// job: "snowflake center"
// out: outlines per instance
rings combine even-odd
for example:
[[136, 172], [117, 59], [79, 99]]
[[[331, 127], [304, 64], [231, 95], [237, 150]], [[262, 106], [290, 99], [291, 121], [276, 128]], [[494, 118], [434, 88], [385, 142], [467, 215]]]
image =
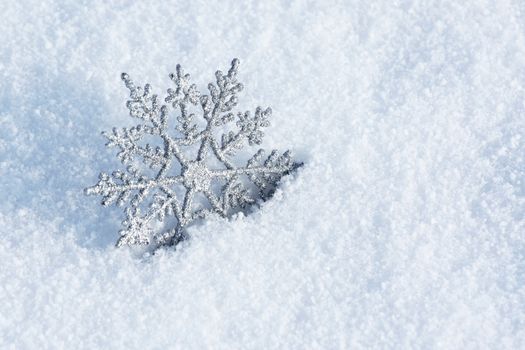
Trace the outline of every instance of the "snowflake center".
[[209, 189], [211, 180], [211, 175], [209, 171], [205, 165], [201, 162], [192, 161], [187, 164], [182, 171], [183, 180], [183, 184], [189, 189], [191, 188], [197, 191], [205, 191]]

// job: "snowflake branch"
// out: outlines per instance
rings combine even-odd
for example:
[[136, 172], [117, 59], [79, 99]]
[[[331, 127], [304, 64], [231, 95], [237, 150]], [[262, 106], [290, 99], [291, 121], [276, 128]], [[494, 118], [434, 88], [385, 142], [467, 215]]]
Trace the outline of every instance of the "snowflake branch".
[[216, 213], [218, 213], [222, 216], [224, 217], [226, 215], [225, 210], [223, 206], [221, 206], [220, 202], [216, 197], [210, 190], [206, 190], [205, 192], [204, 190], [204, 194], [212, 206]]
[[229, 177], [235, 175], [241, 175], [243, 174], [248, 175], [262, 173], [260, 174], [269, 173], [284, 173], [290, 170], [290, 168], [280, 166], [268, 167], [262, 166], [257, 167], [249, 168], [248, 167], [232, 169], [226, 169], [214, 170], [210, 171], [211, 175], [215, 177]]
[[[88, 195], [103, 195], [103, 202], [102, 204], [106, 206], [111, 204], [120, 198], [119, 204], [123, 204], [122, 202], [128, 197], [131, 191], [140, 190], [148, 190], [155, 187], [162, 186], [167, 186], [182, 182], [182, 176], [169, 177], [145, 181], [144, 179], [134, 180], [123, 177], [122, 172], [113, 172], [113, 178], [103, 172], [99, 176], [99, 182], [95, 185], [86, 189], [85, 192]], [[117, 184], [115, 180], [123, 182], [121, 184]]]
[[254, 117], [252, 117], [249, 111], [242, 113], [238, 113], [238, 118], [237, 125], [240, 129], [236, 134], [232, 132], [222, 135], [222, 140], [221, 151], [226, 154], [233, 154], [233, 150], [242, 148], [242, 141], [247, 138], [249, 145], [260, 144], [264, 135], [262, 128], [270, 126], [269, 118], [272, 112], [271, 107], [263, 111], [261, 107], [257, 107]]
[[191, 213], [190, 213], [192, 205], [193, 199], [194, 193], [195, 195], [195, 191], [193, 188], [189, 188], [191, 189], [188, 189], [184, 198], [182, 209], [181, 221], [180, 222], [181, 226], [185, 226], [189, 221], [191, 217]]
[[[231, 61], [231, 66], [226, 77], [221, 70], [216, 71], [216, 85], [211, 83], [207, 86], [210, 92], [211, 99], [207, 96], [202, 96], [200, 100], [204, 113], [203, 117], [207, 120], [207, 126], [203, 133], [203, 139], [198, 152], [197, 160], [202, 160], [206, 155], [207, 146], [211, 137], [211, 131], [214, 126], [219, 126], [233, 120], [233, 114], [229, 113], [220, 118], [220, 113], [228, 112], [237, 105], [237, 93], [243, 90], [243, 85], [237, 81], [237, 77], [238, 67], [240, 62], [237, 58]], [[213, 108], [210, 104], [213, 103]]]

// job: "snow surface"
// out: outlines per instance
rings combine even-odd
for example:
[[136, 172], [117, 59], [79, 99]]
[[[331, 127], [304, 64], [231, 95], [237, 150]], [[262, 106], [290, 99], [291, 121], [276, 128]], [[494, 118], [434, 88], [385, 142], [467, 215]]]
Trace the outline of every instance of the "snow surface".
[[[0, 4], [0, 266], [0, 349], [181, 348], [301, 349], [376, 348], [525, 349], [525, 3], [521, 1], [250, 1], [69, 1], [3, 0]], [[128, 94], [119, 77], [126, 70], [138, 83], [151, 82], [155, 90], [162, 93], [169, 85], [168, 73], [180, 62], [203, 89], [217, 68], [226, 69], [234, 56], [241, 59], [240, 78], [246, 88], [239, 100], [242, 109], [271, 105], [274, 112], [264, 147], [292, 148], [305, 166], [285, 182], [276, 196], [254, 214], [225, 220], [215, 218], [188, 230], [193, 238], [180, 249], [141, 259], [132, 249], [114, 249], [121, 218], [121, 210], [101, 208], [96, 198], [83, 196], [82, 189], [96, 182], [98, 171], [114, 169], [118, 164], [113, 150], [105, 150], [100, 131], [130, 123], [124, 103]]]

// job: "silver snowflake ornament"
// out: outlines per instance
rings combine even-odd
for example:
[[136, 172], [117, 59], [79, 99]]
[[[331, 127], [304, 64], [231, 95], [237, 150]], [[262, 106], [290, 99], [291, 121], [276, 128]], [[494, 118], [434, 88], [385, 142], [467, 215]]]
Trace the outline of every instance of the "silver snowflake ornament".
[[[108, 139], [107, 146], [119, 148], [118, 158], [126, 167], [110, 174], [101, 173], [97, 184], [84, 190], [89, 195], [102, 195], [102, 205], [116, 204], [125, 207], [126, 218], [116, 246], [141, 244], [174, 245], [185, 238], [184, 227], [196, 220], [214, 213], [226, 217], [260, 199], [265, 200], [271, 196], [280, 178], [301, 165], [293, 161], [290, 150], [281, 154], [274, 150], [268, 155], [261, 149], [248, 159], [244, 166], [236, 166], [232, 158], [245, 144], [254, 145], [260, 144], [264, 135], [262, 129], [270, 126], [271, 108], [263, 109], [258, 106], [253, 114], [248, 111], [235, 114], [230, 111], [237, 105], [237, 95], [244, 87], [237, 80], [239, 60], [234, 58], [227, 74], [216, 71], [216, 83], [208, 85], [209, 94], [200, 94], [195, 84], [190, 84], [190, 76], [177, 64], [176, 73], [169, 76], [175, 85], [175, 89], [168, 89], [164, 105], [152, 91], [148, 83], [142, 88], [136, 86], [126, 73], [122, 73], [122, 79], [130, 92], [130, 99], [126, 102], [131, 116], [141, 122], [136, 126], [120, 129], [114, 128], [111, 133], [102, 133]], [[168, 126], [168, 116], [177, 115], [175, 128]], [[227, 131], [223, 129], [236, 120], [236, 129]], [[201, 114], [202, 118], [197, 121], [195, 113]]]

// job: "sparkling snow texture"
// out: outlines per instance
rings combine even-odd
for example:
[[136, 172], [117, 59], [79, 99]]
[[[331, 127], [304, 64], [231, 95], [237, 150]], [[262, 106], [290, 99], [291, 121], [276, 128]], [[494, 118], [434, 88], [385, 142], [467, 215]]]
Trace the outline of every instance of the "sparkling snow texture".
[[[5, 0], [0, 3], [0, 242], [0, 349], [236, 348], [253, 349], [380, 348], [514, 349], [525, 348], [525, 5], [523, 1], [252, 1], [190, 1], [170, 2]], [[283, 149], [291, 145], [305, 166], [286, 180], [273, 198], [254, 214], [227, 219], [215, 218], [189, 228], [190, 239], [176, 251], [166, 250], [144, 259], [135, 250], [113, 248], [122, 216], [118, 209], [106, 210], [81, 192], [85, 185], [96, 181], [96, 171], [119, 165], [112, 152], [105, 149], [100, 131], [129, 122], [119, 73], [132, 72], [135, 79], [161, 87], [177, 63], [190, 68], [195, 82], [212, 81], [211, 67], [227, 66], [232, 56], [241, 58], [245, 89], [238, 108], [247, 109], [262, 102], [273, 107], [272, 123], [262, 145]]]

